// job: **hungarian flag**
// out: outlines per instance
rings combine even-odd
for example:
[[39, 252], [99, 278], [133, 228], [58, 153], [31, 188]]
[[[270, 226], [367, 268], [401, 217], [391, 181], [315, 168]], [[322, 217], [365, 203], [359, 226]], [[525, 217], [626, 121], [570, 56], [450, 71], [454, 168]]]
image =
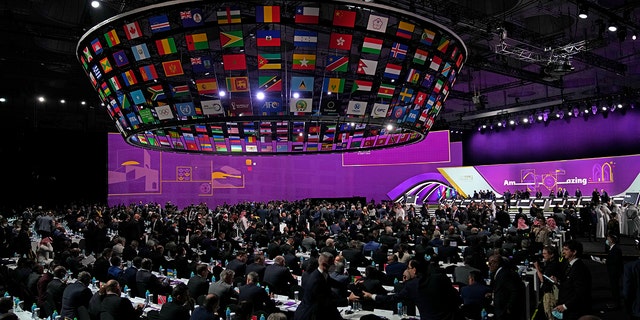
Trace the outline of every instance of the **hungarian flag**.
[[318, 24], [319, 20], [319, 11], [320, 11], [318, 7], [313, 7], [297, 6], [295, 14], [295, 23], [306, 24]]
[[332, 49], [336, 49], [349, 50], [351, 49], [352, 35], [353, 34], [344, 34], [333, 32], [332, 31], [330, 38], [329, 48]]
[[124, 30], [128, 40], [131, 40], [139, 37], [142, 36], [142, 32], [139, 23], [137, 21], [127, 24], [126, 23], [123, 27]]
[[174, 60], [170, 61], [162, 62], [162, 64], [165, 74], [166, 77], [176, 76], [184, 74], [184, 72], [180, 60]]
[[227, 24], [240, 23], [241, 21], [241, 14], [239, 9], [235, 7], [231, 7], [227, 6], [224, 10], [219, 10], [216, 15], [217, 15], [218, 24]]
[[334, 26], [338, 26], [352, 28], [354, 27], [356, 16], [356, 12], [354, 11], [336, 9], [335, 11], [334, 9], [333, 24]]
[[228, 71], [233, 70], [245, 70], [246, 68], [246, 59], [245, 54], [225, 54], [227, 55], [223, 55], [223, 64], [224, 70]]
[[199, 34], [194, 34], [186, 35], [185, 37], [187, 45], [189, 51], [200, 50], [205, 50], [209, 48], [208, 41], [206, 33], [197, 33]]
[[363, 43], [362, 49], [361, 52], [364, 53], [380, 54], [383, 43], [383, 40], [369, 37], [365, 37]]

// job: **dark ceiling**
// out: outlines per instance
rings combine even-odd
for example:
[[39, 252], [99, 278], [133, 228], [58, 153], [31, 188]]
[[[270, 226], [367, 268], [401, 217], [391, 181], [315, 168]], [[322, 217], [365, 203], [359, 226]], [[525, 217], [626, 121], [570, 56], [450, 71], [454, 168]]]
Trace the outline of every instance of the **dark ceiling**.
[[[426, 16], [448, 27], [461, 36], [469, 50], [469, 57], [447, 101], [435, 129], [469, 129], [481, 122], [558, 107], [564, 102], [565, 106], [636, 99], [640, 85], [640, 66], [637, 62], [640, 40], [633, 41], [631, 36], [640, 31], [638, 20], [640, 1], [608, 0], [597, 1], [519, 0], [432, 0], [396, 0], [393, 4]], [[76, 43], [85, 31], [97, 23], [113, 15], [159, 1], [103, 0], [101, 8], [93, 9], [87, 0], [34, 0], [6, 1], [0, 3], [0, 33], [3, 39], [0, 60], [2, 83], [0, 95], [8, 100], [0, 104], [4, 116], [17, 126], [93, 131], [115, 131], [75, 57]], [[580, 7], [588, 8], [588, 19], [577, 18]], [[611, 21], [619, 24], [619, 32], [610, 32], [606, 28]], [[41, 104], [35, 98], [41, 94], [48, 100]], [[66, 104], [60, 104], [59, 99], [66, 99]], [[391, 1], [375, 0], [384, 4]]]

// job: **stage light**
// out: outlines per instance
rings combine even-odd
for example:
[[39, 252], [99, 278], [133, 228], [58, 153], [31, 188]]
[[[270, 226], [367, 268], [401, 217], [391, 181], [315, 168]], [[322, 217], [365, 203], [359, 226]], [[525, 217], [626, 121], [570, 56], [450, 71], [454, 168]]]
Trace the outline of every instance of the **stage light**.
[[619, 29], [618, 28], [615, 22], [613, 20], [609, 22], [608, 30], [611, 32], [615, 32]]
[[226, 92], [224, 91], [220, 91], [219, 93], [220, 97], [222, 97], [226, 96]]
[[563, 119], [564, 117], [564, 111], [560, 111], [556, 113], [556, 118]]
[[588, 17], [588, 6], [585, 4], [581, 4], [579, 8], [579, 12], [578, 17], [582, 19], [587, 19]]
[[257, 99], [260, 100], [264, 100], [265, 96], [264, 92], [258, 92], [256, 96]]
[[1, 99], [0, 97], [0, 102], [4, 103], [5, 101], [6, 103], [7, 99], [3, 97]]
[[100, 2], [98, 1], [93, 1], [92, 0], [91, 5], [93, 8], [97, 8], [100, 7]]
[[537, 120], [539, 121], [543, 121], [543, 116], [544, 115], [540, 114], [537, 116]]
[[294, 92], [296, 93], [293, 93], [293, 97], [296, 99], [297, 99], [301, 96], [300, 95], [298, 92]]
[[487, 127], [486, 123], [485, 125], [484, 123], [481, 127], [483, 128], [481, 129], [486, 129]]
[[45, 98], [43, 96], [39, 96], [37, 99], [38, 101], [42, 103], [43, 102], [45, 102]]
[[618, 103], [617, 106], [617, 108], [622, 109], [623, 107], [624, 106], [620, 103]]
[[510, 119], [509, 124], [513, 126], [514, 124], [515, 126], [516, 122], [515, 120], [511, 120]]
[[59, 104], [65, 104], [66, 102], [66, 100], [65, 99], [61, 99], [59, 102], [61, 103]]
[[502, 122], [500, 121], [498, 121], [497, 125], [498, 127], [502, 127]]
[[526, 124], [527, 123], [529, 123], [529, 119], [525, 117], [525, 118], [522, 119], [522, 122]]
[[606, 111], [609, 109], [605, 106], [602, 106], [601, 110], [602, 108], [602, 111]]
[[81, 101], [80, 104], [84, 106], [85, 104], [86, 106], [86, 101]]

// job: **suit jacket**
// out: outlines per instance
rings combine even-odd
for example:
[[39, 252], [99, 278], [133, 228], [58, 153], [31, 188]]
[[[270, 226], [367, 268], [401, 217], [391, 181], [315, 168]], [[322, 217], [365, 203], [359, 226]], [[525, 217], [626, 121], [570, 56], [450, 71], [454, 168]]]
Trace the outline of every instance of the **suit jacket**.
[[132, 266], [133, 267], [128, 267], [124, 272], [120, 280], [121, 282], [120, 284], [123, 289], [125, 285], [130, 289], [133, 296], [139, 296], [138, 293], [136, 280], [136, 276], [138, 269]]
[[195, 275], [188, 280], [187, 286], [189, 290], [190, 295], [193, 299], [197, 299], [199, 296], [207, 294], [209, 287], [209, 281], [205, 278], [200, 275]]
[[560, 305], [564, 304], [567, 308], [563, 315], [563, 319], [568, 320], [573, 320], [577, 319], [581, 316], [587, 314], [591, 311], [591, 297], [592, 281], [590, 272], [583, 260], [577, 259], [570, 268], [568, 262], [565, 266], [564, 277], [560, 282], [559, 289], [559, 294], [557, 304]]
[[176, 302], [168, 302], [163, 304], [161, 309], [159, 313], [159, 320], [190, 320], [190, 314], [189, 309], [184, 306], [180, 305]]
[[611, 247], [607, 255], [606, 260], [606, 265], [608, 274], [611, 279], [617, 279], [619, 280], [623, 272], [623, 267], [624, 263], [623, 262], [622, 251], [618, 244]]
[[467, 265], [462, 265], [464, 266], [458, 266], [454, 268], [454, 278], [455, 282], [464, 283], [462, 284], [468, 285], [468, 277], [471, 271], [480, 271], [480, 270], [471, 266]]
[[234, 271], [236, 277], [243, 276], [245, 273], [246, 268], [247, 264], [237, 259], [232, 259], [234, 260], [229, 261], [227, 265], [226, 264], [226, 269], [230, 269]]
[[141, 269], [136, 273], [136, 284], [138, 293], [138, 297], [144, 297], [147, 290], [156, 296], [159, 294], [166, 295], [171, 291], [171, 287], [167, 285], [163, 285], [161, 281], [153, 274], [149, 270]]
[[260, 287], [255, 284], [247, 284], [240, 287], [238, 297], [239, 302], [245, 301], [249, 301], [253, 303], [254, 310], [260, 310], [265, 311], [269, 313], [275, 311], [275, 303], [270, 298], [264, 288]]
[[66, 289], [66, 284], [59, 279], [55, 278], [47, 285], [47, 289], [46, 291], [47, 295], [45, 305], [45, 311], [47, 315], [51, 315], [54, 310], [60, 311], [62, 307], [62, 298], [65, 287]]
[[385, 271], [388, 277], [389, 281], [393, 282], [394, 278], [400, 281], [402, 280], [402, 276], [404, 272], [407, 268], [407, 266], [405, 263], [397, 262], [392, 262], [394, 263], [387, 264]]
[[274, 293], [281, 295], [289, 295], [290, 288], [294, 285], [297, 285], [297, 281], [293, 277], [291, 273], [286, 267], [274, 264], [266, 267], [263, 281], [270, 284], [270, 290]]
[[350, 266], [350, 267], [355, 268], [360, 267], [364, 267], [368, 264], [366, 258], [362, 252], [362, 251], [355, 248], [348, 248], [343, 250], [341, 254], [343, 255], [345, 259], [349, 262]]
[[303, 284], [303, 293], [301, 301], [294, 315], [294, 320], [302, 320], [343, 319], [338, 310], [336, 301], [332, 298], [331, 283], [336, 281], [328, 276], [326, 277], [317, 269], [307, 275]]
[[61, 308], [60, 315], [72, 319], [78, 316], [78, 307], [83, 306], [88, 308], [90, 300], [92, 296], [91, 290], [85, 285], [78, 281], [66, 286], [63, 292]]
[[106, 294], [102, 299], [100, 306], [100, 313], [104, 312], [109, 314], [115, 319], [138, 319], [143, 311], [134, 309], [131, 301], [127, 298], [123, 298], [115, 294]]
[[623, 279], [622, 294], [629, 309], [632, 316], [636, 317], [640, 317], [640, 260], [635, 260], [624, 265], [624, 274]]
[[522, 319], [524, 308], [520, 307], [524, 304], [524, 285], [522, 280], [514, 270], [504, 267], [498, 271], [492, 283], [494, 296], [493, 299], [495, 310], [496, 319]]
[[260, 282], [261, 281], [263, 281], [265, 272], [266, 266], [262, 264], [250, 263], [252, 264], [248, 264], [245, 271], [245, 277], [248, 273], [252, 272], [256, 272], [258, 274]]

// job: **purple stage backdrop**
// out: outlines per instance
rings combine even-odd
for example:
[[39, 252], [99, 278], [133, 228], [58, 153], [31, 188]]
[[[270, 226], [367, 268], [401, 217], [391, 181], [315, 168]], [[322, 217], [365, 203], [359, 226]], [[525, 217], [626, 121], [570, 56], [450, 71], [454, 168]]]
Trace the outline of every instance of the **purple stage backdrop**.
[[[181, 207], [191, 204], [206, 203], [211, 206], [227, 203], [233, 204], [242, 201], [267, 201], [277, 199], [296, 200], [308, 198], [364, 197], [369, 201], [393, 200], [404, 195], [403, 191], [425, 182], [419, 179], [437, 180], [438, 185], [446, 184], [446, 180], [438, 173], [438, 167], [460, 166], [462, 162], [462, 143], [450, 143], [448, 131], [430, 132], [423, 142], [403, 147], [357, 153], [317, 155], [259, 156], [208, 156], [159, 152], [133, 147], [125, 143], [119, 134], [109, 134], [108, 179], [108, 205], [126, 204], [139, 201], [165, 203], [169, 201]], [[445, 190], [431, 188], [433, 195], [422, 192], [421, 196], [434, 196]]]

